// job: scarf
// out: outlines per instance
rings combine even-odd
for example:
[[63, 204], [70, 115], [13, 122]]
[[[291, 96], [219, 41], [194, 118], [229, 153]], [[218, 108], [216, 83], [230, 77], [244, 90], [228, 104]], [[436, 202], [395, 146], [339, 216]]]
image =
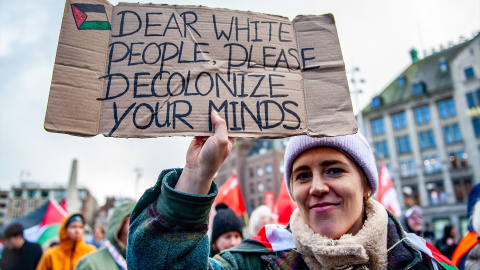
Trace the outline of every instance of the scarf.
[[293, 212], [290, 221], [292, 234], [299, 253], [301, 253], [309, 269], [387, 269], [387, 235], [388, 215], [385, 208], [375, 200], [371, 199], [364, 203], [365, 209], [366, 219], [360, 231], [354, 236], [350, 234], [346, 234], [336, 240], [321, 235], [314, 232], [303, 220], [298, 209]]
[[107, 240], [106, 243], [106, 247], [109, 252], [114, 260], [117, 264], [122, 270], [127, 270], [127, 265], [126, 261], [120, 252]]

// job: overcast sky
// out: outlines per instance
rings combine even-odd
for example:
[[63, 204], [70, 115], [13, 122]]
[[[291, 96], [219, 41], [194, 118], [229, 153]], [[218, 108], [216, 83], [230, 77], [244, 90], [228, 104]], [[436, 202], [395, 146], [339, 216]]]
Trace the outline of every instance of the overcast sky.
[[[105, 196], [135, 196], [135, 167], [143, 171], [139, 183], [139, 193], [154, 184], [160, 171], [165, 168], [183, 167], [187, 148], [191, 138], [178, 137], [172, 138], [132, 139], [107, 138], [100, 135], [93, 138], [84, 138], [46, 132], [43, 126], [59, 33], [65, 2], [61, 0], [0, 0], [0, 189], [7, 189], [24, 181], [48, 183], [68, 183], [72, 160], [78, 159], [78, 182], [91, 190], [101, 206], [105, 201]], [[362, 89], [363, 93], [359, 98], [362, 107], [369, 103], [372, 97], [377, 94], [411, 63], [409, 52], [414, 46], [419, 52], [419, 56], [423, 58], [423, 52], [439, 51], [441, 46], [446, 47], [450, 41], [457, 44], [462, 36], [467, 39], [480, 30], [480, 1], [476, 0], [416, 0], [389, 1], [385, 0], [349, 1], [345, 0], [271, 1], [247, 0], [199, 1], [179, 1], [153, 2], [156, 3], [198, 5], [234, 9], [281, 15], [292, 19], [299, 14], [321, 14], [330, 13], [334, 15], [348, 76], [353, 77], [349, 71], [356, 67], [360, 68], [355, 77], [366, 81], [357, 87]], [[115, 5], [119, 1], [110, 1]]]

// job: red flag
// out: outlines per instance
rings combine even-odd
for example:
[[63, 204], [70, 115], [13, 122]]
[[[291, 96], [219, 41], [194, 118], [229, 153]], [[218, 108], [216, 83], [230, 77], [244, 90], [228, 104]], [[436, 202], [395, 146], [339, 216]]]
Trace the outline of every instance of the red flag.
[[394, 186], [391, 178], [385, 163], [381, 160], [381, 166], [379, 174], [379, 183], [377, 199], [386, 208], [391, 211], [394, 215], [398, 217], [401, 213], [401, 209], [400, 204], [395, 187]]
[[218, 194], [215, 199], [212, 209], [214, 209], [216, 204], [223, 202], [236, 213], [237, 216], [240, 216], [246, 211], [241, 191], [237, 178], [236, 174], [234, 174], [218, 189]]
[[267, 191], [265, 192], [264, 193], [264, 205], [265, 205], [271, 209], [269, 210], [273, 210], [273, 208], [275, 200], [275, 193], [272, 191]]
[[67, 210], [67, 204], [66, 199], [63, 199], [60, 204], [61, 208], [65, 210], [66, 212]]
[[278, 215], [278, 219], [279, 223], [283, 225], [287, 225], [290, 221], [290, 217], [293, 212], [297, 207], [297, 205], [289, 196], [285, 181], [283, 181], [279, 195], [273, 209], [273, 212]]

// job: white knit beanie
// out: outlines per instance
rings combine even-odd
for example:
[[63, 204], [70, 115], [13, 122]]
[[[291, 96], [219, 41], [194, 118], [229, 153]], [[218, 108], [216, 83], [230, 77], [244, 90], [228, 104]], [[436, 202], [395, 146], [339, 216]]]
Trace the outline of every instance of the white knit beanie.
[[297, 157], [307, 150], [320, 147], [329, 147], [339, 149], [349, 154], [354, 160], [358, 166], [362, 169], [366, 176], [372, 190], [372, 196], [377, 191], [378, 185], [378, 173], [373, 153], [365, 137], [360, 133], [355, 133], [357, 134], [331, 137], [322, 137], [318, 138], [310, 137], [305, 135], [293, 137], [290, 139], [287, 145], [284, 158], [285, 162], [285, 180], [288, 191], [293, 200], [291, 192], [290, 183], [293, 164]]

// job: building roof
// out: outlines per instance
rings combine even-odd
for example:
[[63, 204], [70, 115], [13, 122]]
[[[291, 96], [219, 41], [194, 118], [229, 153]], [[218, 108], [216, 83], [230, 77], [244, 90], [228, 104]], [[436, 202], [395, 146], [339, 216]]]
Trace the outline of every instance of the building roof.
[[[377, 96], [373, 98], [371, 103], [362, 110], [363, 114], [379, 110], [390, 105], [405, 102], [409, 100], [440, 91], [453, 87], [453, 83], [451, 75], [450, 66], [451, 61], [468, 45], [476, 38], [480, 36], [479, 34], [475, 38], [433, 54], [414, 62], [408, 67]], [[414, 95], [413, 86], [414, 84], [423, 84], [424, 90]], [[448, 64], [446, 72], [441, 70], [440, 65], [443, 61]]]

